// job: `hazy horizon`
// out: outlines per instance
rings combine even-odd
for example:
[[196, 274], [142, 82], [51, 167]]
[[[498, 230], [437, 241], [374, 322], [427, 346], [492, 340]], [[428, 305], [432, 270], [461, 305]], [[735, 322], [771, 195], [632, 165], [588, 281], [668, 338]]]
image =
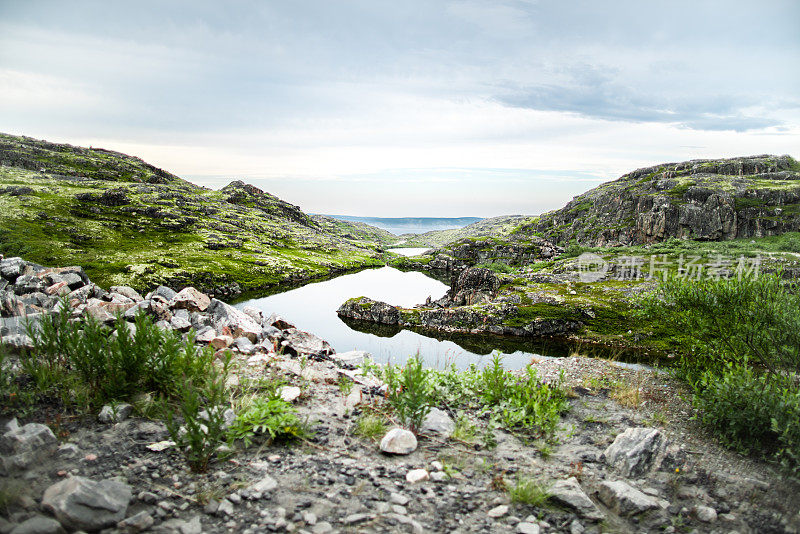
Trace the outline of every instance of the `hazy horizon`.
[[517, 213], [541, 213], [559, 208], [576, 195], [637, 168], [668, 162], [770, 153], [800, 156], [800, 70], [799, 2], [788, 0], [742, 1], [682, 0], [661, 3], [534, 0], [460, 0], [389, 2], [374, 0], [285, 2], [244, 0], [223, 4], [206, 1], [111, 3], [90, 0], [41, 2], [0, 2], [0, 131], [77, 145], [101, 147], [136, 156], [197, 184], [217, 189], [238, 178], [311, 212], [379, 216], [493, 216]]

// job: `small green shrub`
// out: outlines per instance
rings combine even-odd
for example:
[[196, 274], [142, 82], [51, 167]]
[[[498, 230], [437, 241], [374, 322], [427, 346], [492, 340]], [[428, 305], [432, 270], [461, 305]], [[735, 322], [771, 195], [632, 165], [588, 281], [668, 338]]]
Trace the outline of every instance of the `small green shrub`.
[[418, 355], [408, 359], [404, 367], [387, 366], [384, 370], [384, 377], [388, 387], [388, 400], [394, 409], [402, 425], [416, 433], [420, 428], [432, 405], [433, 396], [431, 384], [429, 380], [429, 371], [423, 367], [422, 359]]
[[248, 408], [238, 414], [228, 431], [230, 441], [242, 440], [245, 446], [249, 446], [256, 436], [266, 436], [271, 441], [279, 441], [305, 437], [309, 432], [306, 422], [300, 419], [292, 405], [280, 398], [256, 398]]
[[712, 427], [725, 445], [744, 453], [756, 451], [774, 455], [786, 465], [800, 466], [800, 388], [789, 378], [777, 378], [741, 364], [728, 363], [722, 372], [707, 371], [695, 387], [694, 402], [699, 411], [698, 419]]
[[189, 380], [181, 388], [181, 398], [179, 404], [179, 411], [183, 424], [170, 412], [167, 417], [167, 427], [171, 437], [183, 454], [193, 472], [205, 472], [210, 462], [215, 456], [226, 435], [224, 416], [227, 397], [223, 382], [214, 380], [209, 383], [198, 385]]
[[493, 352], [490, 363], [483, 370], [481, 374], [481, 396], [485, 404], [493, 405], [502, 401], [506, 396], [514, 376], [503, 368], [502, 357], [499, 352]]
[[180, 385], [185, 380], [195, 380], [206, 375], [213, 363], [207, 349], [199, 349], [194, 343], [193, 334], [185, 342], [175, 332], [161, 330], [142, 312], [134, 319], [135, 332], [123, 318], [118, 318], [112, 328], [104, 326], [90, 316], [80, 320], [71, 320], [69, 309], [65, 304], [57, 314], [44, 316], [38, 326], [29, 325], [28, 331], [35, 348], [21, 360], [25, 372], [31, 376], [41, 392], [55, 388], [75, 394], [85, 389], [89, 404], [95, 406], [114, 400], [130, 400], [139, 393], [148, 392], [164, 398], [176, 398], [181, 396]]
[[693, 401], [698, 411], [696, 417], [714, 430], [724, 444], [741, 452], [758, 452], [764, 456], [776, 458], [788, 467], [800, 472], [800, 388], [793, 374], [800, 366], [800, 296], [790, 291], [778, 275], [763, 274], [718, 280], [686, 280], [674, 278], [662, 282], [657, 293], [645, 302], [645, 310], [653, 316], [670, 323], [679, 331], [687, 332], [692, 345], [681, 358], [675, 374], [689, 383], [693, 393]]
[[513, 486], [507, 486], [507, 491], [512, 502], [534, 506], [540, 506], [549, 500], [551, 494], [549, 491], [549, 486], [543, 482], [535, 479], [518, 477]]
[[372, 440], [377, 440], [384, 436], [387, 431], [387, 427], [383, 419], [373, 414], [364, 413], [357, 419], [354, 434], [361, 437]]

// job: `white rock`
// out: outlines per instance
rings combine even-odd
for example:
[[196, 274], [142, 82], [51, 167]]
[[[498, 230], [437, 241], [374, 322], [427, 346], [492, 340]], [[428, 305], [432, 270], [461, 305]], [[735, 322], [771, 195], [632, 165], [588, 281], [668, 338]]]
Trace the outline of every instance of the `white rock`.
[[380, 448], [383, 452], [393, 454], [404, 455], [409, 454], [416, 450], [418, 443], [415, 435], [411, 432], [405, 429], [399, 428], [393, 428], [383, 437], [380, 443]]
[[429, 479], [429, 474], [427, 470], [423, 469], [415, 469], [408, 472], [406, 476], [406, 480], [411, 483], [416, 483], [424, 481]]
[[284, 401], [288, 402], [292, 402], [299, 398], [302, 392], [300, 387], [294, 386], [283, 386], [280, 392], [280, 396]]
[[392, 492], [390, 495], [390, 502], [398, 505], [405, 506], [409, 502], [409, 498], [401, 494]]
[[717, 521], [717, 513], [715, 509], [708, 506], [701, 505], [697, 505], [694, 510], [696, 516], [699, 520], [707, 523], [711, 523]]
[[274, 491], [278, 487], [278, 483], [274, 478], [269, 475], [265, 474], [261, 479], [250, 486], [249, 489], [252, 492], [258, 492], [263, 494]]
[[540, 527], [537, 523], [523, 522], [519, 522], [516, 527], [516, 532], [519, 534], [540, 534]]
[[503, 516], [507, 514], [510, 508], [506, 505], [499, 505], [492, 509], [487, 512], [488, 516], [495, 519]]

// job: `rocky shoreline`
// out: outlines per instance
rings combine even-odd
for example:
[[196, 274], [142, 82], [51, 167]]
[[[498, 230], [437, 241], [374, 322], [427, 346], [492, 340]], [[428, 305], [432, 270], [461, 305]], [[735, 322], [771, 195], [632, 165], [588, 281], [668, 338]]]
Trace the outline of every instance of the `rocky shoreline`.
[[[255, 309], [238, 309], [189, 287], [177, 292], [162, 286], [144, 296], [122, 285], [105, 290], [92, 283], [79, 267], [48, 269], [15, 257], [0, 260], [0, 304], [3, 345], [19, 348], [31, 346], [22, 322], [68, 304], [74, 316], [89, 315], [106, 324], [144, 310], [160, 328], [196, 333], [195, 342], [233, 353], [234, 368], [229, 387], [276, 375], [287, 381], [282, 392], [308, 420], [314, 435], [295, 444], [257, 443], [249, 447], [236, 446], [226, 459], [215, 462], [207, 474], [190, 473], [162, 421], [146, 419], [113, 405], [102, 414], [62, 413], [57, 406], [42, 406], [28, 414], [6, 414], [0, 439], [2, 456], [0, 532], [13, 534], [75, 531], [192, 533], [209, 532], [545, 532], [800, 532], [800, 484], [774, 465], [725, 451], [690, 421], [691, 409], [681, 398], [681, 386], [661, 373], [621, 369], [603, 361], [577, 357], [532, 361], [532, 365], [547, 381], [555, 381], [563, 371], [570, 407], [549, 443], [488, 427], [486, 444], [452, 436], [462, 416], [479, 428], [486, 424], [479, 413], [459, 414], [446, 405], [437, 406], [410, 449], [386, 454], [387, 445], [355, 434], [358, 419], [384, 401], [383, 383], [359, 364], [368, 355], [358, 352], [338, 354], [322, 339], [293, 327], [276, 315], [266, 316]], [[547, 489], [548, 497], [536, 505], [512, 499], [510, 489], [521, 480], [534, 480]], [[480, 283], [468, 286], [472, 291], [495, 283], [484, 272]]]

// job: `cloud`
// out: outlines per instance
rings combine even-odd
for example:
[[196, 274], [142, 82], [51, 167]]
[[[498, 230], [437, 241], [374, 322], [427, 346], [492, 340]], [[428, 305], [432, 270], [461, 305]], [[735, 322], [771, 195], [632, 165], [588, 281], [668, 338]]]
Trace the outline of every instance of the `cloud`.
[[646, 84], [637, 84], [624, 79], [620, 72], [612, 67], [604, 69], [593, 65], [584, 64], [558, 69], [562, 82], [519, 87], [509, 86], [502, 88], [494, 99], [508, 106], [535, 110], [573, 113], [584, 117], [613, 121], [650, 122], [667, 123], [690, 129], [742, 132], [780, 126], [784, 123], [774, 118], [747, 115], [741, 111], [758, 102], [751, 96], [731, 92], [720, 94], [687, 94], [683, 91], [676, 92], [651, 90], [645, 91]]

